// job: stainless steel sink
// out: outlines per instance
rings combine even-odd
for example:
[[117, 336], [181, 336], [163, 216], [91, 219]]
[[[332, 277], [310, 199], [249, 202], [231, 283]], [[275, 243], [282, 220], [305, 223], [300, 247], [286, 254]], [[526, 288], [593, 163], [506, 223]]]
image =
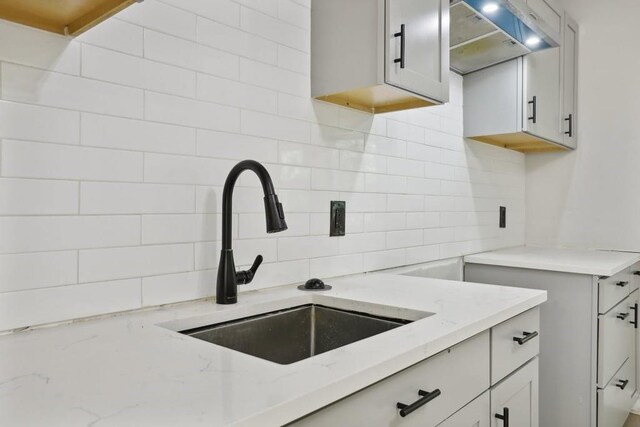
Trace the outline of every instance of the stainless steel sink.
[[363, 313], [347, 311], [315, 304], [309, 304], [283, 310], [182, 331], [180, 333], [247, 354], [281, 364], [290, 364], [396, 328], [411, 322], [407, 320], [385, 318]]

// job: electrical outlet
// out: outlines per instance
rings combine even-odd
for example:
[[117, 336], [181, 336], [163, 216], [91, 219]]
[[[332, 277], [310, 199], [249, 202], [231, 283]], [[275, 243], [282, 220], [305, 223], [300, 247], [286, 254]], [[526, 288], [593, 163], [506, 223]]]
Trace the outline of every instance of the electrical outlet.
[[331, 201], [330, 218], [330, 236], [345, 236], [346, 207], [346, 202], [342, 201]]
[[502, 206], [500, 206], [499, 211], [499, 228], [506, 228], [506, 207]]

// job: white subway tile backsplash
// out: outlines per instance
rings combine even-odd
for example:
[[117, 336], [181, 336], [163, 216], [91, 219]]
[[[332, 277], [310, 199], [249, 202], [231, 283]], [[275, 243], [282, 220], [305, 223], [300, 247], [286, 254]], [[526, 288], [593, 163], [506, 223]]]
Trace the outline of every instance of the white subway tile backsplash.
[[[232, 233], [237, 268], [247, 268], [260, 252], [266, 260], [251, 285], [239, 288], [243, 292], [278, 285], [303, 282], [313, 276], [327, 278], [412, 264], [523, 243], [524, 239], [524, 155], [462, 138], [462, 77], [451, 74], [451, 102], [441, 106], [374, 115], [310, 99], [310, 0], [149, 0], [132, 6], [74, 40], [0, 21], [0, 316], [0, 330], [136, 308], [213, 296], [220, 248], [222, 187], [231, 168], [242, 159], [256, 159], [267, 167], [283, 205], [289, 229], [282, 233], [266, 234], [262, 186], [252, 172], [243, 173], [234, 189]], [[346, 237], [329, 237], [330, 201], [346, 201]], [[495, 216], [499, 205], [510, 207], [510, 228], [498, 231]]]
[[135, 4], [126, 8], [117, 15], [118, 18], [145, 28], [148, 28], [163, 32], [187, 39], [196, 39], [196, 14], [183, 10], [155, 0], [146, 0], [145, 5]]
[[279, 159], [281, 163], [295, 165], [323, 168], [339, 169], [340, 163], [341, 152], [337, 150], [320, 147], [311, 146], [307, 144], [292, 143], [284, 141], [279, 142]]
[[78, 183], [71, 181], [60, 181], [25, 179], [16, 179], [0, 178], [0, 215], [51, 215], [78, 214]]
[[244, 57], [271, 64], [277, 64], [277, 44], [273, 42], [257, 36], [244, 32], [239, 29], [235, 28], [206, 19], [198, 17], [197, 22], [197, 41], [204, 45], [218, 49]]
[[[142, 244], [155, 244], [178, 243], [209, 241], [221, 240], [221, 216], [214, 214], [155, 214], [142, 216]], [[237, 239], [238, 233], [237, 215], [232, 215], [232, 237]]]
[[81, 250], [79, 254], [79, 282], [89, 282], [156, 275], [169, 273], [184, 272], [193, 270], [194, 264], [194, 250], [192, 244], [178, 244], [174, 245], [144, 246]]
[[308, 8], [290, 0], [278, 0], [278, 18], [295, 26], [308, 30], [311, 28], [310, 16]]
[[289, 71], [275, 66], [245, 58], [240, 58], [240, 78], [243, 82], [281, 92], [302, 97], [308, 97], [310, 93], [310, 86], [309, 77], [298, 73]]
[[340, 169], [351, 171], [364, 172], [374, 172], [383, 174], [387, 172], [387, 158], [383, 156], [355, 152], [341, 151], [340, 154]]
[[143, 28], [116, 18], [112, 18], [104, 21], [76, 38], [80, 42], [113, 50], [133, 55], [139, 56], [143, 56]]
[[117, 183], [95, 182], [86, 182], [81, 184], [81, 194], [80, 213], [89, 215], [96, 214], [114, 214], [189, 213], [194, 211], [195, 203], [195, 192], [193, 186], [152, 184], [146, 183]]
[[236, 80], [239, 76], [239, 59], [236, 55], [208, 47], [198, 43], [151, 30], [144, 29], [144, 56], [149, 59], [209, 74]]
[[297, 142], [309, 142], [310, 138], [310, 124], [302, 121], [287, 118], [258, 112], [242, 110], [242, 133], [257, 136]]
[[0, 60], [63, 73], [78, 75], [80, 71], [80, 45], [65, 37], [51, 34], [31, 27], [26, 27], [3, 20], [0, 23]]
[[196, 129], [153, 122], [87, 113], [82, 113], [81, 128], [82, 145], [139, 151], [181, 154], [196, 154]]
[[278, 260], [282, 261], [330, 256], [338, 254], [338, 239], [327, 236], [305, 236], [303, 237], [295, 237], [278, 239]]
[[216, 270], [205, 270], [180, 273], [149, 277], [142, 278], [142, 305], [146, 307], [183, 301], [188, 301], [211, 296], [215, 294], [216, 278]]
[[155, 154], [145, 153], [144, 178], [145, 182], [184, 184], [217, 185], [222, 185], [235, 162], [228, 160], [223, 160], [201, 157]]
[[0, 101], [0, 138], [6, 138], [74, 144], [79, 143], [80, 113], [72, 111], [4, 101]]
[[[281, 45], [283, 45], [305, 52], [310, 52], [310, 32], [299, 27], [292, 25], [287, 22], [269, 16], [249, 8], [241, 8], [241, 28], [245, 31], [273, 41]], [[279, 11], [287, 12], [283, 7]]]
[[327, 278], [339, 276], [359, 273], [363, 271], [363, 254], [359, 254], [335, 256], [310, 259], [310, 277]]
[[239, 26], [240, 22], [240, 6], [235, 2], [228, 0], [158, 0], [164, 3], [172, 5], [178, 8], [181, 8], [188, 12], [232, 26]]
[[371, 271], [401, 266], [405, 265], [406, 263], [405, 249], [398, 249], [394, 250], [390, 250], [377, 252], [372, 252], [363, 254], [363, 269], [366, 271]]
[[27, 216], [25, 217], [0, 217], [0, 233], [3, 237], [0, 241], [0, 253], [13, 253], [51, 251], [120, 246], [131, 246], [140, 244], [140, 217], [132, 216]]
[[423, 244], [423, 235], [422, 230], [406, 230], [404, 231], [391, 231], [386, 233], [387, 245], [386, 247], [390, 249], [402, 248], [406, 248], [415, 246], [419, 246]]
[[194, 97], [196, 85], [196, 72], [118, 52], [88, 45], [84, 45], [82, 49], [82, 76], [118, 84], [186, 97]]
[[136, 118], [142, 117], [143, 105], [143, 93], [142, 89], [127, 87], [105, 82], [52, 72], [6, 63], [2, 63], [0, 71], [2, 75], [2, 99], [13, 101], [84, 111]]
[[1, 171], [3, 176], [14, 177], [90, 180], [119, 181], [142, 181], [142, 153], [76, 146], [26, 142], [9, 140], [3, 140], [2, 144]]
[[121, 311], [131, 310], [141, 307], [141, 286], [140, 279], [129, 279], [116, 281], [56, 287], [0, 294], [0, 330], [8, 330], [21, 327], [38, 325], [47, 323], [74, 319]]
[[197, 98], [202, 100], [209, 101], [232, 106], [270, 113], [276, 112], [277, 108], [277, 93], [271, 90], [234, 81], [204, 74], [199, 74], [197, 80]]
[[206, 129], [233, 132], [237, 132], [240, 127], [240, 110], [236, 108], [202, 101], [152, 92], [145, 92], [145, 119], [153, 121]]
[[361, 253], [385, 249], [386, 236], [384, 232], [371, 232], [367, 233], [362, 233], [348, 234], [339, 238], [339, 253], [342, 254]]
[[60, 251], [58, 252], [47, 252], [24, 254], [0, 255], [0, 293], [66, 285], [77, 283], [77, 251]]
[[252, 159], [263, 162], [276, 163], [278, 158], [278, 141], [270, 139], [231, 133], [203, 130], [197, 130], [197, 154], [200, 156], [233, 159], [239, 160]]

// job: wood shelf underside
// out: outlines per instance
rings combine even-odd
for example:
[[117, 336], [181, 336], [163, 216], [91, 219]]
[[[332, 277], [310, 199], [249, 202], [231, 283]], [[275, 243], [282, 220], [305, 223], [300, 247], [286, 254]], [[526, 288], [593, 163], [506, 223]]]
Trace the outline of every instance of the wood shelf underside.
[[523, 132], [516, 132], [507, 134], [493, 135], [470, 137], [469, 138], [474, 140], [524, 153], [538, 153], [545, 152], [568, 151], [569, 149], [552, 143], [546, 140], [538, 138]]
[[0, 18], [62, 35], [76, 36], [103, 21], [136, 2], [135, 0], [0, 0]]
[[354, 89], [338, 93], [321, 96], [316, 96], [317, 99], [371, 113], [382, 113], [436, 105], [435, 103], [426, 100], [412, 95], [406, 91], [398, 89], [392, 86], [382, 84], [368, 87]]

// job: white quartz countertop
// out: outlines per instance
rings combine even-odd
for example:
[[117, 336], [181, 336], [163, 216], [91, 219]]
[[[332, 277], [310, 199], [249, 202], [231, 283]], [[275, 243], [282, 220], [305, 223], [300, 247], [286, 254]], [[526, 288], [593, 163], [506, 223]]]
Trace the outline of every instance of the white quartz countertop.
[[592, 250], [536, 247], [523, 246], [464, 256], [465, 263], [481, 264], [554, 271], [603, 276], [611, 276], [640, 261], [640, 254], [636, 253]]
[[[291, 286], [240, 294], [238, 304], [221, 306], [209, 301], [187, 303], [0, 336], [0, 426], [182, 426], [273, 426], [285, 424], [401, 370], [545, 301], [545, 291], [383, 274], [377, 274], [329, 281], [334, 289], [323, 292], [302, 292]], [[176, 331], [309, 303], [314, 303], [401, 318], [418, 318], [429, 312], [433, 315], [364, 340], [288, 365], [276, 364], [183, 335]]]

